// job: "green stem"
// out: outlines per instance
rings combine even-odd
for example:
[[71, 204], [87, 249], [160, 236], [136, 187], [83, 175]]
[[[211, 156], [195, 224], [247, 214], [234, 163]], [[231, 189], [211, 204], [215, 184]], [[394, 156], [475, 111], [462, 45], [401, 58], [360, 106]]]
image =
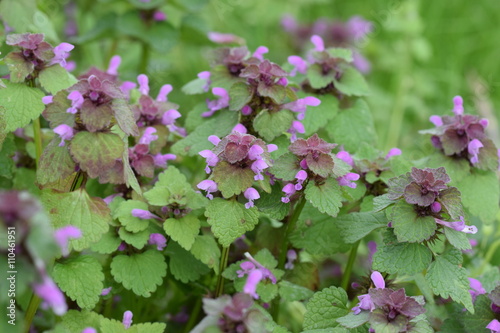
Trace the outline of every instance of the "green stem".
[[484, 270], [485, 269], [487, 264], [489, 264], [493, 256], [500, 245], [500, 239], [497, 239], [496, 241], [492, 243], [489, 248], [479, 269], [479, 275], [483, 274]]
[[193, 309], [190, 315], [189, 320], [184, 330], [185, 333], [186, 333], [190, 332], [197, 320], [201, 308], [202, 302], [200, 297], [198, 297], [195, 304]]
[[347, 291], [353, 267], [357, 254], [358, 247], [360, 243], [359, 239], [356, 243], [354, 243], [349, 255], [348, 261], [343, 276], [342, 275], [341, 286], [342, 288]]
[[224, 290], [224, 278], [222, 274], [226, 267], [228, 262], [229, 251], [229, 247], [223, 247], [222, 250], [221, 259], [219, 267], [219, 274], [217, 279], [217, 283], [216, 287], [215, 296], [217, 298], [223, 294]]
[[36, 165], [38, 169], [38, 167], [41, 155], [43, 151], [42, 142], [42, 138], [40, 120], [41, 119], [38, 118], [34, 119], [32, 124], [33, 126], [34, 137], [36, 156]]
[[141, 59], [139, 67], [139, 72], [142, 74], [146, 74], [149, 61], [150, 52], [150, 48], [148, 44], [144, 42], [142, 45]]
[[24, 323], [25, 324], [24, 328], [24, 332], [27, 333], [30, 331], [30, 328], [34, 317], [41, 302], [41, 300], [37, 295], [33, 293], [30, 300], [25, 316]]
[[295, 206], [293, 211], [291, 215], [289, 215], [287, 222], [284, 238], [282, 241], [278, 261], [278, 268], [283, 269], [285, 264], [287, 251], [289, 244], [289, 237], [295, 228], [296, 224], [301, 213], [306, 203], [305, 196], [302, 196]]

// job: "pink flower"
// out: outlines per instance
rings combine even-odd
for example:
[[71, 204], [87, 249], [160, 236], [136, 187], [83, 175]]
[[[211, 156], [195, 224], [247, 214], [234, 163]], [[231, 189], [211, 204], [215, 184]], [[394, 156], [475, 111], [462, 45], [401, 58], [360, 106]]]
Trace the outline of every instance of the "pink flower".
[[176, 122], [174, 121], [182, 116], [181, 115], [178, 111], [174, 109], [170, 109], [163, 114], [161, 123], [166, 126], [171, 125], [172, 125]]
[[251, 170], [256, 174], [254, 177], [255, 180], [263, 180], [264, 178], [262, 174], [262, 171], [270, 166], [262, 159], [259, 159], [254, 162], [253, 162], [251, 166]]
[[241, 110], [241, 112], [242, 114], [248, 116], [246, 115], [250, 115], [253, 111], [251, 107], [247, 105], [245, 105]]
[[214, 32], [209, 32], [207, 35], [209, 40], [215, 43], [222, 44], [240, 43], [244, 40], [242, 38], [237, 36], [233, 34], [229, 34]]
[[297, 139], [297, 133], [305, 134], [305, 129], [303, 124], [300, 121], [294, 120], [290, 128], [287, 132], [291, 134], [290, 140], [292, 143], [296, 141]]
[[160, 90], [156, 99], [156, 100], [160, 102], [164, 102], [168, 101], [167, 95], [168, 97], [168, 95], [173, 89], [172, 85], [168, 84], [164, 85], [163, 85]]
[[453, 229], [459, 231], [466, 233], [474, 234], [478, 231], [477, 227], [473, 225], [469, 226], [465, 225], [465, 221], [463, 216], [460, 216], [460, 220], [458, 221], [449, 222], [445, 221], [435, 218], [436, 223], [440, 224], [442, 225]]
[[268, 144], [267, 147], [269, 153], [270, 153], [277, 150], [278, 148], [278, 146], [274, 144]]
[[138, 143], [141, 144], [148, 145], [152, 142], [158, 139], [158, 135], [152, 135], [158, 131], [153, 127], [147, 127], [144, 132], [143, 136], [140, 139]]
[[123, 323], [125, 329], [131, 328], [130, 327], [133, 321], [132, 320], [133, 314], [132, 312], [127, 310], [127, 311], [124, 312], [122, 323]]
[[96, 329], [95, 329], [91, 327], [88, 327], [84, 329], [81, 333], [97, 333]]
[[251, 146], [248, 152], [248, 158], [252, 160], [262, 159], [261, 154], [264, 153], [264, 149], [260, 146], [256, 144], [255, 144]]
[[336, 154], [336, 157], [347, 163], [348, 165], [353, 166], [354, 164], [354, 162], [350, 154], [346, 151], [341, 151]]
[[436, 127], [442, 126], [443, 124], [442, 118], [441, 117], [436, 115], [432, 115], [429, 119]]
[[[360, 301], [356, 307], [352, 308], [352, 310], [356, 315], [360, 313], [362, 309], [363, 310], [369, 310], [370, 312], [374, 310], [375, 306], [371, 299], [371, 298], [369, 294], [366, 294], [358, 296], [358, 300]], [[384, 289], [385, 287], [385, 281], [383, 277], [380, 272], [376, 271], [373, 271], [371, 275], [371, 279], [374, 284], [376, 289], [377, 288]]]
[[244, 193], [244, 197], [249, 200], [245, 205], [245, 208], [248, 209], [255, 206], [253, 201], [260, 198], [258, 191], [251, 187], [247, 189], [246, 189]]
[[51, 95], [47, 96], [46, 96], [42, 98], [42, 102], [46, 105], [47, 105], [53, 102], [53, 96]]
[[488, 329], [490, 329], [490, 333], [500, 333], [500, 323], [497, 319], [493, 319], [495, 320], [490, 321], [488, 325], [485, 327]]
[[101, 294], [101, 296], [105, 296], [109, 294], [112, 289], [112, 287], [110, 287], [102, 289]]
[[212, 167], [216, 166], [219, 160], [218, 156], [215, 154], [210, 150], [204, 150], [199, 152], [199, 155], [205, 158], [206, 160], [206, 165], [205, 170], [208, 175], [211, 171], [210, 167]]
[[396, 148], [392, 148], [385, 157], [385, 160], [388, 160], [390, 157], [395, 156], [401, 155], [401, 153], [402, 153], [400, 149]]
[[130, 81], [126, 81], [121, 84], [120, 89], [126, 97], [127, 99], [130, 98], [130, 91], [136, 87], [138, 85], [135, 83]]
[[239, 270], [236, 272], [238, 277], [243, 277], [244, 275], [248, 275], [254, 268], [255, 270], [255, 266], [252, 262], [248, 261], [245, 261], [240, 264], [240, 266], [241, 270]]
[[307, 172], [303, 170], [299, 170], [295, 176], [295, 179], [297, 179], [297, 184], [294, 186], [297, 191], [301, 190], [303, 182], [307, 179]]
[[442, 208], [440, 203], [436, 201], [431, 204], [431, 211], [435, 213], [439, 213], [441, 211], [441, 207]]
[[211, 193], [218, 191], [218, 188], [217, 183], [211, 180], [202, 180], [196, 187], [207, 192], [206, 197], [210, 199], [211, 200], [213, 199], [213, 195]]
[[317, 106], [321, 104], [321, 99], [320, 101], [317, 97], [310, 96], [288, 103], [284, 104], [280, 107], [283, 109], [287, 109], [291, 111], [299, 113], [297, 117], [298, 120], [303, 120], [305, 116], [305, 113], [307, 109], [307, 106]]
[[144, 74], [140, 74], [137, 78], [137, 80], [139, 84], [139, 92], [143, 95], [148, 95], [149, 93], [149, 81], [148, 77]]
[[214, 101], [207, 100], [207, 106], [209, 110], [209, 111], [202, 113], [202, 117], [208, 117], [212, 115], [218, 110], [225, 108], [229, 106], [229, 95], [226, 89], [218, 87], [214, 87], [213, 89], [212, 87], [212, 92], [214, 95], [220, 97], [216, 100], [212, 100]]
[[232, 132], [238, 132], [244, 134], [248, 133], [247, 132], [247, 128], [243, 125], [240, 123], [238, 123], [232, 130]]
[[353, 173], [349, 173], [341, 177], [337, 178], [339, 185], [343, 186], [347, 186], [351, 188], [356, 188], [357, 184], [352, 181], [356, 181], [360, 178], [359, 174]]
[[82, 237], [82, 233], [80, 229], [74, 226], [70, 225], [63, 227], [55, 230], [54, 235], [56, 242], [59, 246], [61, 248], [62, 254], [65, 258], [69, 253], [68, 246], [70, 238], [71, 239], [77, 239]]
[[253, 54], [253, 58], [254, 57], [262, 61], [264, 60], [263, 55], [269, 52], [268, 48], [264, 46], [259, 46]]
[[323, 39], [319, 36], [318, 35], [314, 35], [311, 37], [311, 41], [315, 47], [315, 51], [321, 52], [325, 50], [324, 45]]
[[287, 251], [287, 262], [284, 267], [286, 269], [290, 270], [294, 268], [294, 264], [293, 263], [297, 258], [297, 254], [295, 250], [291, 249]]
[[289, 203], [290, 201], [290, 197], [296, 192], [294, 184], [290, 183], [283, 187], [282, 192], [286, 193], [285, 194], [285, 197], [282, 197], [281, 200], [284, 203]]
[[245, 285], [243, 289], [243, 292], [252, 296], [253, 298], [258, 299], [259, 297], [256, 291], [257, 286], [260, 281], [267, 278], [275, 285], [277, 281], [276, 278], [272, 273], [272, 272], [257, 261], [246, 251], [245, 255], [249, 261], [249, 263], [244, 262], [239, 265], [243, 270], [237, 271], [239, 277], [243, 277], [244, 275], [248, 275]]
[[204, 91], [207, 92], [209, 91], [210, 83], [211, 83], [210, 78], [210, 72], [208, 71], [205, 71], [198, 73], [198, 75], [197, 75], [199, 79], [205, 80], [206, 83], [205, 84], [203, 88]]
[[295, 66], [294, 67], [290, 73], [290, 76], [295, 76], [297, 72], [301, 73], [302, 74], [306, 74], [307, 70], [307, 64], [305, 60], [298, 56], [293, 55], [288, 57], [288, 61], [291, 65]]
[[140, 209], [132, 209], [131, 214], [133, 216], [142, 219], [156, 219], [161, 221], [162, 219], [156, 215], [146, 210]]
[[35, 284], [33, 288], [35, 293], [43, 300], [42, 307], [45, 308], [51, 308], [56, 315], [61, 316], [65, 314], [67, 310], [67, 305], [65, 301], [64, 295], [61, 291], [52, 280], [48, 276], [44, 276], [43, 280], [41, 284]]
[[118, 69], [121, 63], [121, 57], [118, 55], [114, 55], [110, 60], [107, 71], [105, 72], [108, 74], [116, 76], [118, 75]]
[[148, 244], [152, 245], [156, 245], [158, 251], [161, 251], [166, 247], [167, 243], [166, 237], [159, 233], [151, 233], [148, 242]]
[[66, 66], [66, 58], [68, 58], [70, 54], [69, 53], [73, 48], [74, 50], [74, 45], [67, 43], [62, 43], [53, 48], [54, 56], [51, 61], [50, 64], [55, 64], [57, 63], [64, 67]]
[[454, 107], [453, 111], [455, 114], [456, 115], [462, 115], [464, 111], [463, 104], [463, 100], [461, 96], [455, 96], [453, 99]]
[[472, 155], [470, 161], [472, 164], [476, 164], [480, 161], [478, 159], [479, 149], [483, 147], [484, 147], [482, 143], [478, 139], [474, 139], [468, 143], [468, 151], [469, 155]]
[[163, 168], [167, 167], [167, 161], [176, 159], [176, 155], [172, 154], [163, 154], [159, 153], [153, 156], [153, 157], [155, 165], [159, 167], [163, 167]]
[[67, 99], [71, 100], [72, 104], [70, 108], [68, 108], [66, 112], [74, 114], [76, 114], [78, 110], [82, 105], [84, 101], [84, 99], [81, 93], [80, 92], [75, 90], [70, 93], [69, 94], [67, 98]]
[[156, 10], [153, 15], [153, 19], [158, 22], [165, 21], [167, 20], [167, 16], [164, 12], [160, 10]]
[[56, 133], [61, 139], [61, 143], [60, 141], [59, 146], [64, 146], [65, 144], [65, 140], [70, 140], [73, 138], [74, 134], [73, 128], [65, 124], [61, 124], [54, 128], [54, 133]]

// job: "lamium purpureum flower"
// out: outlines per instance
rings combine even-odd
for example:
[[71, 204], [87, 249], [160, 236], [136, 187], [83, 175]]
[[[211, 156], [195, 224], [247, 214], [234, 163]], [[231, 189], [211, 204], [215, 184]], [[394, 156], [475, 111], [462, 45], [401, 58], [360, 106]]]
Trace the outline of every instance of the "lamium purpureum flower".
[[91, 327], [86, 327], [88, 328], [84, 328], [81, 333], [97, 333], [97, 330], [95, 328]]
[[74, 226], [70, 225], [63, 227], [55, 230], [54, 235], [54, 237], [61, 250], [63, 256], [66, 257], [69, 253], [68, 246], [70, 238], [71, 239], [77, 239], [82, 237], [82, 233], [80, 229]]
[[248, 208], [254, 207], [254, 200], [256, 200], [260, 198], [260, 196], [257, 190], [251, 187], [244, 191], [244, 197], [249, 200], [246, 204], [245, 202], [245, 208], [250, 209]]
[[140, 209], [132, 209], [131, 214], [134, 218], [135, 217], [142, 219], [153, 219], [162, 220], [160, 217], [146, 210]]
[[132, 324], [133, 313], [131, 311], [127, 310], [128, 311], [125, 311], [123, 316], [122, 323], [125, 329], [129, 329]]
[[102, 289], [101, 294], [101, 296], [106, 296], [111, 292], [112, 288], [113, 287], [110, 287]]
[[248, 260], [241, 263], [240, 266], [241, 270], [238, 270], [237, 273], [238, 277], [243, 277], [246, 275], [248, 276], [243, 291], [257, 300], [260, 296], [256, 293], [256, 289], [259, 282], [264, 279], [268, 279], [274, 284], [276, 284], [277, 280], [273, 273], [269, 269], [265, 267], [256, 260], [246, 251], [245, 256]]
[[213, 115], [216, 111], [220, 110], [229, 106], [229, 95], [226, 89], [219, 87], [214, 87], [213, 89], [212, 87], [212, 92], [215, 96], [219, 97], [215, 100], [210, 101], [212, 100], [207, 99], [207, 107], [209, 111], [202, 113], [202, 117], [208, 117]]
[[67, 305], [65, 300], [64, 295], [51, 278], [44, 275], [42, 283], [33, 285], [34, 292], [42, 299], [42, 308], [51, 308], [56, 315], [61, 316], [65, 314], [67, 310]]
[[494, 144], [486, 135], [485, 129], [488, 125], [488, 120], [480, 118], [474, 115], [464, 114], [463, 99], [459, 96], [454, 96], [453, 101], [454, 106], [453, 109], [454, 116], [440, 116], [434, 115], [430, 117], [430, 121], [437, 127], [433, 129], [419, 132], [432, 135], [431, 140], [434, 146], [448, 156], [467, 159], [472, 165], [480, 169], [490, 170], [494, 171], [498, 169], [499, 163], [497, 156], [497, 150]]
[[485, 294], [486, 294], [486, 290], [483, 287], [480, 281], [476, 279], [468, 277], [470, 286], [469, 292], [471, 295], [473, 301], [474, 303], [478, 295]]
[[294, 268], [294, 262], [297, 258], [297, 253], [295, 250], [291, 249], [287, 251], [287, 261], [285, 264], [284, 268], [290, 270]]
[[[357, 306], [356, 306], [351, 309], [356, 315], [358, 314], [363, 310], [370, 311], [370, 312], [374, 310], [375, 309], [375, 305], [373, 303], [369, 294], [366, 294], [358, 296], [358, 300], [360, 301]], [[385, 281], [383, 277], [380, 272], [376, 271], [373, 271], [370, 277], [376, 289], [377, 288], [384, 289], [385, 287]]]
[[62, 43], [53, 48], [54, 56], [51, 61], [50, 64], [57, 64], [61, 65], [61, 67], [65, 68], [67, 64], [66, 60], [69, 56], [69, 52], [74, 49], [74, 45], [67, 43]]
[[161, 251], [166, 247], [167, 243], [166, 237], [159, 233], [151, 233], [148, 242], [148, 244], [152, 245], [156, 245], [158, 251]]
[[500, 322], [496, 319], [492, 319], [494, 320], [490, 321], [486, 327], [486, 329], [489, 329], [490, 331], [490, 333], [500, 333]]
[[206, 197], [211, 200], [213, 199], [213, 197], [212, 193], [217, 192], [218, 190], [217, 183], [216, 183], [212, 180], [202, 180], [196, 187], [207, 192]]
[[60, 141], [59, 146], [64, 146], [65, 144], [65, 140], [70, 140], [74, 137], [74, 132], [73, 128], [65, 124], [61, 124], [54, 128], [53, 130], [61, 139], [61, 143]]
[[243, 44], [245, 40], [240, 37], [233, 34], [226, 33], [212, 32], [208, 32], [207, 36], [209, 40], [215, 43], [220, 44], [234, 44], [232, 43], [239, 44]]

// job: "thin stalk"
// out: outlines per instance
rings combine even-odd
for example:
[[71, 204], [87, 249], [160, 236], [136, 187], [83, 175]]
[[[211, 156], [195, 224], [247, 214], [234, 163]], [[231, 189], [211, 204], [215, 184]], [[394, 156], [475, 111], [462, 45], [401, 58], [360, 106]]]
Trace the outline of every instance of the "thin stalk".
[[349, 255], [348, 261], [343, 276], [342, 275], [341, 286], [342, 288], [347, 291], [353, 267], [357, 254], [358, 247], [360, 243], [359, 239], [356, 243], [354, 243]]
[[42, 140], [41, 128], [39, 116], [37, 118], [33, 120], [32, 127], [33, 125], [34, 139], [36, 155], [36, 165], [38, 169], [38, 167], [41, 155], [43, 151]]
[[223, 247], [222, 250], [221, 259], [219, 267], [219, 274], [217, 279], [217, 283], [216, 287], [215, 296], [217, 298], [223, 294], [224, 290], [224, 278], [222, 274], [226, 267], [228, 262], [229, 251], [229, 247]]
[[287, 251], [289, 244], [289, 237], [295, 228], [296, 224], [301, 213], [306, 203], [305, 196], [302, 196], [295, 206], [293, 210], [292, 214], [290, 214], [288, 218], [284, 237], [281, 244], [281, 248], [279, 253], [278, 264], [278, 268], [283, 269], [285, 264]]
[[187, 324], [184, 330], [185, 333], [187, 333], [191, 331], [191, 330], [194, 326], [199, 315], [199, 313], [201, 309], [202, 301], [200, 297], [198, 297], [192, 311], [191, 312], [188, 323]]
[[487, 264], [489, 264], [489, 263], [493, 257], [493, 256], [500, 245], [500, 239], [498, 239], [490, 245], [489, 248], [479, 269], [479, 275], [483, 274], [484, 270], [485, 269]]
[[144, 42], [142, 43], [141, 58], [141, 59], [139, 67], [139, 72], [142, 74], [146, 74], [149, 61], [150, 53], [150, 48], [148, 44]]
[[41, 302], [41, 300], [37, 295], [33, 293], [30, 299], [30, 301], [25, 315], [24, 322], [25, 326], [24, 327], [24, 332], [26, 333], [30, 332], [31, 325], [34, 317]]

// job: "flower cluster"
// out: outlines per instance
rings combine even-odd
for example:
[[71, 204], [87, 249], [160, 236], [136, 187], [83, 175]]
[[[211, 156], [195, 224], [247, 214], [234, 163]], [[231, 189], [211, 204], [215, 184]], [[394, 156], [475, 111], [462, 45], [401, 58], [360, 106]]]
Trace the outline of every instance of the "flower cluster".
[[372, 23], [359, 16], [353, 16], [347, 22], [335, 21], [328, 21], [324, 19], [320, 19], [310, 24], [300, 24], [292, 16], [286, 15], [281, 21], [283, 29], [292, 36], [291, 40], [295, 45], [298, 51], [303, 51], [311, 36], [316, 35], [321, 36], [326, 47], [336, 47], [349, 48], [353, 50], [353, 65], [360, 71], [365, 73], [370, 71], [371, 66], [367, 59], [360, 54], [357, 50], [357, 44], [365, 38], [372, 31]]
[[[497, 318], [500, 313], [500, 286], [498, 286], [486, 296], [488, 296], [488, 297], [491, 301], [492, 302], [490, 307], [493, 312]], [[491, 333], [499, 333], [500, 331], [500, 321], [497, 319], [492, 319], [486, 327], [488, 329], [490, 329]]]
[[249, 261], [243, 261], [240, 265], [241, 270], [237, 270], [237, 275], [240, 279], [246, 275], [248, 276], [242, 292], [249, 295], [256, 299], [260, 298], [256, 292], [257, 286], [259, 282], [265, 279], [269, 279], [273, 284], [276, 284], [277, 280], [273, 273], [269, 269], [265, 267], [256, 260], [246, 251], [245, 256]]
[[251, 186], [254, 181], [264, 180], [264, 176], [263, 172], [272, 165], [269, 153], [277, 149], [275, 145], [266, 145], [264, 141], [252, 135], [242, 133], [234, 130], [232, 133], [221, 139], [215, 136], [211, 136], [207, 139], [216, 147], [210, 150], [204, 150], [198, 153], [207, 160], [205, 170], [207, 174], [212, 173], [213, 180], [205, 180], [198, 184], [198, 188], [207, 191], [207, 198], [213, 199], [212, 193], [219, 190], [221, 183], [228, 184], [235, 182], [243, 184], [247, 184], [231, 195], [244, 192], [245, 198], [249, 200], [246, 205], [246, 209], [254, 206], [253, 201], [259, 198], [258, 192]]
[[499, 167], [499, 162], [498, 151], [494, 144], [486, 135], [485, 130], [488, 124], [488, 120], [469, 114], [464, 114], [463, 99], [459, 96], [455, 96], [453, 100], [454, 106], [453, 110], [454, 116], [440, 116], [434, 115], [430, 117], [430, 121], [437, 127], [430, 130], [421, 131], [421, 133], [428, 134], [432, 134], [431, 141], [434, 146], [439, 149], [448, 156], [467, 159], [472, 165], [480, 169], [496, 171]]
[[[420, 216], [432, 216], [438, 224], [460, 231], [467, 233], [476, 233], [478, 229], [474, 226], [466, 226], [460, 202], [460, 193], [457, 188], [453, 187], [447, 185], [451, 180], [443, 167], [435, 169], [428, 168], [420, 169], [413, 167], [412, 171], [398, 177], [392, 178], [387, 182], [389, 187], [387, 195], [388, 199], [395, 201], [403, 199], [409, 204], [414, 206], [416, 213]], [[445, 221], [450, 219], [459, 221]], [[457, 215], [456, 211], [461, 212]]]
[[393, 326], [398, 328], [397, 332], [403, 332], [410, 331], [414, 324], [412, 320], [425, 312], [423, 304], [412, 297], [407, 296], [404, 289], [393, 290], [385, 287], [385, 280], [379, 272], [375, 271], [371, 274], [371, 278], [374, 284], [374, 288], [370, 288], [367, 294], [358, 296], [359, 304], [351, 310], [357, 315], [363, 311], [369, 311], [370, 313], [368, 320], [372, 328], [376, 331], [381, 327]]
[[4, 59], [10, 71], [10, 80], [13, 82], [22, 82], [25, 80], [30, 80], [36, 78], [41, 71], [53, 65], [57, 64], [63, 67], [67, 65], [66, 60], [69, 56], [69, 52], [75, 47], [68, 43], [62, 43], [55, 47], [44, 41], [44, 34], [34, 34], [26, 33], [24, 34], [11, 34], [7, 36], [6, 41], [7, 45], [15, 46], [20, 51], [15, 51], [8, 54]]

